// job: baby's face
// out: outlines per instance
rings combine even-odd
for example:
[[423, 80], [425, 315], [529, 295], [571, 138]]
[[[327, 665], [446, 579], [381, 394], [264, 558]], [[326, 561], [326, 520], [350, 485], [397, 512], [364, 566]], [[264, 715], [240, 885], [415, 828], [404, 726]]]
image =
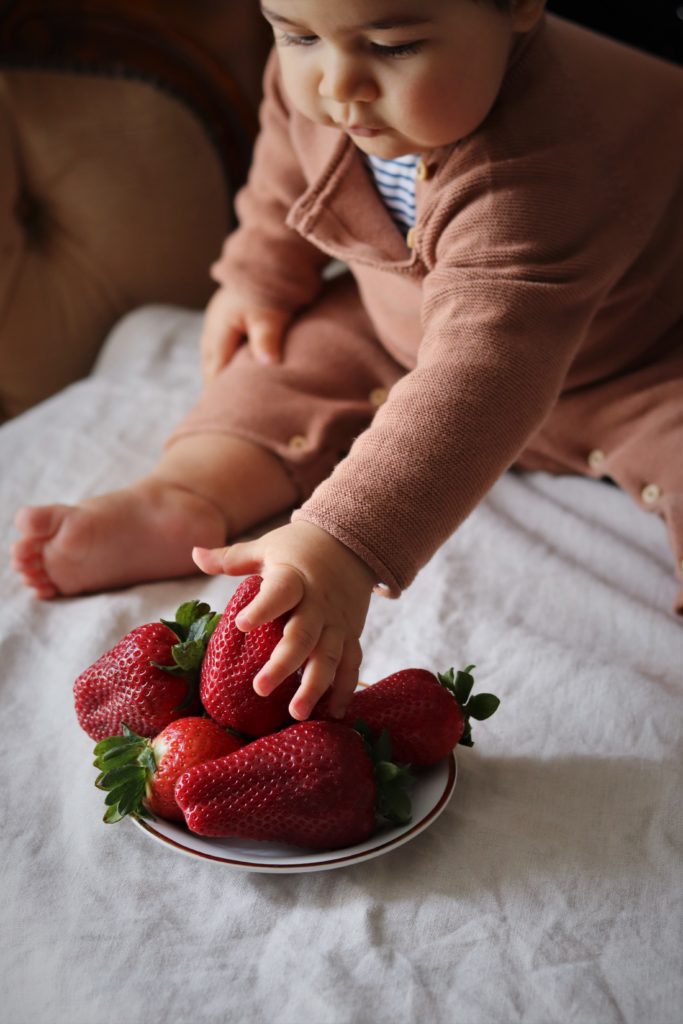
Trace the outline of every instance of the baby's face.
[[461, 139], [476, 129], [486, 117], [498, 93], [516, 32], [529, 30], [542, 12], [543, 0], [519, 0], [506, 12], [488, 0], [274, 0], [263, 0], [263, 12], [274, 29], [286, 92], [297, 111], [319, 124], [341, 127], [364, 152], [387, 159], [423, 151]]

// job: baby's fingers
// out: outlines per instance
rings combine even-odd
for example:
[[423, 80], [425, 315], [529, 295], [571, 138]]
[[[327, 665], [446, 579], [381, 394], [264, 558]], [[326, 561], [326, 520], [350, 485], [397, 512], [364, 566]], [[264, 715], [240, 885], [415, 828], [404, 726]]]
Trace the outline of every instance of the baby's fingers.
[[285, 625], [282, 638], [273, 651], [268, 661], [254, 679], [254, 688], [261, 696], [267, 696], [283, 681], [301, 667], [316, 648], [323, 632], [323, 621], [315, 609], [309, 608], [308, 612], [294, 612]]
[[290, 314], [275, 310], [260, 310], [256, 313], [248, 314], [247, 319], [248, 342], [253, 355], [259, 362], [272, 363], [280, 361], [283, 337], [286, 325], [290, 318]]
[[302, 576], [292, 567], [284, 565], [280, 566], [276, 565], [263, 571], [263, 579], [259, 592], [250, 603], [240, 612], [235, 621], [238, 628], [246, 632], [272, 620], [296, 607], [305, 595], [305, 584]]
[[207, 574], [245, 575], [262, 572], [262, 582], [259, 591], [252, 601], [241, 610], [235, 621], [238, 628], [246, 632], [272, 620], [296, 607], [303, 598], [305, 591], [304, 579], [297, 570], [287, 565], [276, 565], [263, 570], [263, 558], [258, 541], [233, 544], [225, 547], [209, 549], [197, 546], [192, 549], [192, 557], [198, 567]]
[[263, 558], [257, 541], [247, 541], [226, 546], [209, 549], [197, 546], [192, 549], [192, 558], [200, 569], [204, 572], [211, 575], [223, 574], [235, 576], [246, 575], [260, 572], [263, 564]]
[[214, 323], [207, 318], [201, 340], [201, 366], [204, 380], [208, 382], [230, 361], [235, 352], [242, 342], [244, 337], [243, 331], [237, 326]]
[[333, 690], [329, 701], [328, 710], [333, 717], [342, 718], [358, 685], [360, 668], [362, 660], [362, 650], [360, 642], [357, 638], [348, 638], [345, 645], [333, 682]]
[[[205, 573], [211, 575], [226, 574], [231, 575], [230, 569], [226, 566], [231, 548], [227, 547], [213, 548], [211, 549], [195, 546], [191, 552], [193, 560], [200, 570]], [[239, 570], [236, 575], [242, 574]], [[246, 573], [252, 570], [245, 570]]]
[[330, 713], [335, 717], [342, 718], [357, 683], [361, 657], [361, 648], [358, 640], [346, 638], [343, 630], [333, 627], [327, 627], [322, 631], [318, 644], [306, 663], [301, 684], [290, 704], [289, 711], [292, 717], [302, 720], [308, 718], [321, 698], [330, 687], [334, 687], [329, 706]]

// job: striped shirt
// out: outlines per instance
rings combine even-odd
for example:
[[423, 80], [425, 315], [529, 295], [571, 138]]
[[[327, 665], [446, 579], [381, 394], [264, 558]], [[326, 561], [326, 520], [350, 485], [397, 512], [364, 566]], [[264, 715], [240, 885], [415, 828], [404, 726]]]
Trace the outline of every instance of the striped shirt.
[[379, 192], [394, 219], [404, 232], [415, 224], [416, 211], [415, 206], [415, 173], [420, 154], [410, 154], [389, 160], [366, 154], [366, 159]]

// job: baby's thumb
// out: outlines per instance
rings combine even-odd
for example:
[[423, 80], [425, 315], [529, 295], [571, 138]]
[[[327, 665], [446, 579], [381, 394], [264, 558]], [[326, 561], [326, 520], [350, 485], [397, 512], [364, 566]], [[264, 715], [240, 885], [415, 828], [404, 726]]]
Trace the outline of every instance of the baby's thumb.
[[289, 318], [289, 314], [279, 311], [264, 311], [253, 317], [247, 319], [248, 342], [254, 356], [260, 363], [274, 363], [280, 361], [285, 328]]
[[230, 575], [244, 575], [259, 571], [261, 564], [261, 559], [247, 541], [224, 547], [208, 549], [196, 546], [192, 549], [192, 557], [195, 563], [202, 572], [211, 575], [225, 574]]

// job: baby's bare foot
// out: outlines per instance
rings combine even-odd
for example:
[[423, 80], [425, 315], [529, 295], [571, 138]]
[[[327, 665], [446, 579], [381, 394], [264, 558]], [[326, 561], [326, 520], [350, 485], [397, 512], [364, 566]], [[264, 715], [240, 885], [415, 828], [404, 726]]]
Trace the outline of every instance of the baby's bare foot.
[[22, 508], [16, 518], [16, 525], [22, 536], [12, 547], [12, 564], [27, 585], [42, 599], [110, 589], [137, 583], [177, 577], [196, 573], [197, 569], [190, 555], [193, 545], [212, 546], [224, 544], [226, 540], [226, 520], [219, 508], [207, 499], [166, 481], [149, 478], [122, 490], [88, 500], [77, 506], [55, 505]]

